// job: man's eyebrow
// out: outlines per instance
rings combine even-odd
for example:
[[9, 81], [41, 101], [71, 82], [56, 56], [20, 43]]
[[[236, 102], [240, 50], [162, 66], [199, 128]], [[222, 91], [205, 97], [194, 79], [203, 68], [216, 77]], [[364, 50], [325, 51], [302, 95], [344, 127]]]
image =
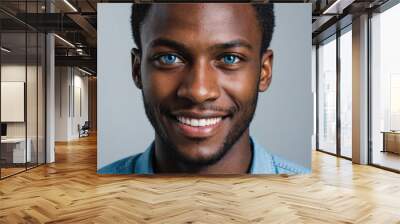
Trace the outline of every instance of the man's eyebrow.
[[217, 44], [210, 47], [210, 49], [214, 50], [227, 49], [237, 47], [244, 47], [250, 49], [248, 50], [252, 50], [253, 48], [251, 44], [246, 41], [239, 39], [235, 40], [233, 40], [228, 42]]
[[179, 51], [188, 52], [188, 48], [183, 44], [179, 42], [170, 39], [162, 38], [158, 38], [154, 40], [148, 45], [151, 47], [166, 46], [172, 48], [173, 48]]
[[[150, 42], [149, 46], [151, 47], [164, 46], [170, 47], [183, 52], [187, 52], [189, 51], [188, 47], [187, 47], [183, 44], [174, 40], [169, 39], [165, 38], [158, 38]], [[252, 45], [246, 41], [245, 40], [237, 39], [238, 40], [233, 40], [228, 42], [216, 44], [210, 47], [211, 50], [216, 50], [227, 49], [237, 47], [243, 47], [247, 48], [251, 51], [253, 49]]]

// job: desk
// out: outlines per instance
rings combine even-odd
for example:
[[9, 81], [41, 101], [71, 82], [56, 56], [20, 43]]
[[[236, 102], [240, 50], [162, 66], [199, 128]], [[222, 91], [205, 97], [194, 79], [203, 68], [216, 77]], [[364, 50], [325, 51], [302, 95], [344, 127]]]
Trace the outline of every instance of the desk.
[[26, 139], [28, 143], [25, 152], [25, 138], [8, 138], [4, 139], [1, 139], [2, 150], [1, 154], [2, 158], [6, 160], [6, 163], [20, 163], [31, 162], [31, 145], [32, 143], [30, 138]]
[[389, 132], [382, 132], [383, 134], [383, 152], [390, 152], [398, 154], [400, 154], [400, 131], [395, 131], [397, 132], [391, 131], [387, 131]]

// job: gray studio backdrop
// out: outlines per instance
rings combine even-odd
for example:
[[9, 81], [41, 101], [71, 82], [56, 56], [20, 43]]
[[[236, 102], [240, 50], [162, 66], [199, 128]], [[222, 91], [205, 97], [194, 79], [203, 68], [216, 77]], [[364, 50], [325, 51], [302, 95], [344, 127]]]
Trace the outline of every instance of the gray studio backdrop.
[[[260, 94], [256, 113], [250, 129], [251, 134], [259, 143], [272, 152], [307, 168], [311, 168], [311, 142], [313, 131], [313, 103], [311, 65], [311, 4], [294, 4], [275, 4], [276, 22], [276, 27], [271, 46], [274, 51], [273, 78], [270, 88], [265, 92]], [[130, 23], [131, 4], [125, 3], [105, 3], [98, 5], [98, 125], [98, 152], [97, 167], [100, 168], [119, 159], [144, 151], [154, 138], [154, 132], [145, 114], [140, 91], [134, 85], [131, 74], [131, 49], [134, 45], [131, 32]]]

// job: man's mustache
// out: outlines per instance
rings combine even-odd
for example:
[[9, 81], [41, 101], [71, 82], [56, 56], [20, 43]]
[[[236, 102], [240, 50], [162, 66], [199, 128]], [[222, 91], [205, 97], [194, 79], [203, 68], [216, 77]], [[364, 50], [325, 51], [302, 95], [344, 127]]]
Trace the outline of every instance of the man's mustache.
[[226, 114], [231, 115], [237, 112], [238, 110], [235, 106], [227, 107], [222, 107], [214, 104], [210, 104], [206, 103], [207, 104], [201, 104], [189, 106], [183, 106], [171, 107], [160, 105], [160, 112], [166, 114], [170, 114], [171, 112], [182, 111], [188, 111], [193, 110], [200, 111], [206, 111], [210, 112], [211, 111], [218, 112], [222, 112]]

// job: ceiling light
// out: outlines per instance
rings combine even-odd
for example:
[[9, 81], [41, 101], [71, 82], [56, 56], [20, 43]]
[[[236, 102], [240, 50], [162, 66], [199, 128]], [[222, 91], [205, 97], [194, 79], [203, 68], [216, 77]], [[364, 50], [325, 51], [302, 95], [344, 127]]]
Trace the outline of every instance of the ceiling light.
[[78, 12], [78, 10], [69, 2], [67, 1], [69, 0], [63, 0], [74, 12]]
[[78, 71], [79, 70], [84, 73], [90, 76], [91, 76], [93, 75], [89, 72], [78, 67]]
[[12, 51], [4, 47], [1, 47], [1, 49], [0, 47], [1, 51], [3, 51], [7, 53], [10, 53]]
[[78, 54], [79, 55], [83, 55], [84, 54], [83, 49], [79, 48], [77, 48], [76, 51]]
[[350, 5], [355, 0], [337, 0], [327, 8], [322, 14], [341, 14], [343, 13], [343, 9]]
[[62, 41], [66, 44], [73, 48], [75, 48], [75, 45], [74, 45], [70, 42], [60, 36], [56, 34], [53, 35]]

